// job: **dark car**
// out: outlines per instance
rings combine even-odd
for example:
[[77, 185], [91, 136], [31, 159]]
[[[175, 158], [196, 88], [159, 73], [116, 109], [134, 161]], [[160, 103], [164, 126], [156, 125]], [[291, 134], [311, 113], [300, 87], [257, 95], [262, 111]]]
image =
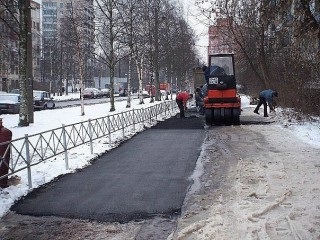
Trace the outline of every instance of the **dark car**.
[[121, 89], [119, 92], [119, 96], [122, 97], [126, 97], [128, 94], [128, 90], [126, 89]]
[[18, 94], [4, 93], [6, 94], [0, 94], [0, 113], [10, 113], [15, 114], [19, 113], [20, 107], [20, 95]]
[[33, 91], [34, 101], [34, 108], [35, 110], [46, 109], [53, 109], [55, 108], [55, 104], [53, 99], [54, 98], [50, 97], [50, 93], [45, 91], [35, 90]]

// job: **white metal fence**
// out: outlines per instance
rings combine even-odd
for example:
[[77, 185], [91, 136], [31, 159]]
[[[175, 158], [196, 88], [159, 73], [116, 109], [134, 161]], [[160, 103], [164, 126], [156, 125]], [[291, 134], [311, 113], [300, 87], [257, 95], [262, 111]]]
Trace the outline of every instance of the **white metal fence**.
[[[68, 157], [68, 150], [78, 147], [89, 142], [92, 155], [93, 153], [93, 141], [102, 137], [107, 137], [109, 142], [112, 143], [112, 134], [121, 130], [124, 137], [125, 129], [131, 127], [135, 132], [135, 125], [141, 123], [155, 120], [159, 117], [170, 117], [176, 113], [177, 107], [174, 101], [165, 101], [146, 108], [134, 109], [111, 115], [69, 125], [62, 125], [62, 127], [31, 135], [26, 134], [24, 137], [1, 143], [0, 145], [7, 145], [5, 152], [0, 154], [0, 167], [4, 164], [8, 169], [8, 173], [0, 177], [0, 179], [10, 176], [20, 171], [26, 170], [28, 173], [28, 187], [32, 188], [31, 167], [36, 165], [60, 154], [64, 154], [66, 170], [69, 168]], [[3, 159], [10, 151], [10, 159], [9, 163]]]

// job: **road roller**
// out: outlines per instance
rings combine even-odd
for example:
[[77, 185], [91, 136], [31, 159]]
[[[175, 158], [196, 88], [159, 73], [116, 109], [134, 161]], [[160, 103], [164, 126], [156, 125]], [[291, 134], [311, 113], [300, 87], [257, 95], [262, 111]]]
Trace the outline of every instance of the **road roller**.
[[241, 103], [241, 98], [237, 92], [234, 62], [234, 54], [214, 54], [209, 56], [207, 72], [205, 72], [207, 85], [207, 93], [204, 98], [205, 118], [207, 125], [240, 125]]

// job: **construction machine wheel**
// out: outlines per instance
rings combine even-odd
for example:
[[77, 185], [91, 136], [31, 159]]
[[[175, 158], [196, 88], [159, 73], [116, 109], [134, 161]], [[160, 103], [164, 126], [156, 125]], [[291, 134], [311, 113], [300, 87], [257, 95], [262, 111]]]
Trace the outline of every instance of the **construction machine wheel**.
[[224, 111], [224, 119], [225, 125], [231, 125], [233, 121], [232, 109], [230, 108], [225, 108]]
[[222, 119], [223, 121], [222, 117], [221, 110], [220, 108], [216, 109], [213, 109], [213, 123], [216, 125], [221, 125]]
[[233, 109], [232, 114], [232, 119], [233, 125], [240, 125], [240, 111], [242, 110], [238, 109]]
[[212, 125], [213, 121], [213, 113], [212, 109], [205, 109], [205, 116], [206, 124], [208, 125]]
[[240, 116], [238, 115], [234, 116], [233, 117], [233, 125], [240, 125]]

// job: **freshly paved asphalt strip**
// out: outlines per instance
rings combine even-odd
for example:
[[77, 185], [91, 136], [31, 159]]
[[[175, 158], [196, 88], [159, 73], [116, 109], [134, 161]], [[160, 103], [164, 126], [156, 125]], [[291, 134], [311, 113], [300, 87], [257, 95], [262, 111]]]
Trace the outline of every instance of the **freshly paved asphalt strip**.
[[19, 214], [38, 216], [55, 216], [102, 221], [127, 221], [152, 217], [153, 215], [169, 216], [179, 213], [190, 182], [189, 178], [193, 171], [205, 136], [204, 123], [204, 118], [191, 117], [183, 119], [172, 118], [158, 124], [154, 127], [138, 134], [93, 162], [93, 164], [75, 173], [62, 176], [55, 181], [33, 191], [14, 205], [11, 210]]

